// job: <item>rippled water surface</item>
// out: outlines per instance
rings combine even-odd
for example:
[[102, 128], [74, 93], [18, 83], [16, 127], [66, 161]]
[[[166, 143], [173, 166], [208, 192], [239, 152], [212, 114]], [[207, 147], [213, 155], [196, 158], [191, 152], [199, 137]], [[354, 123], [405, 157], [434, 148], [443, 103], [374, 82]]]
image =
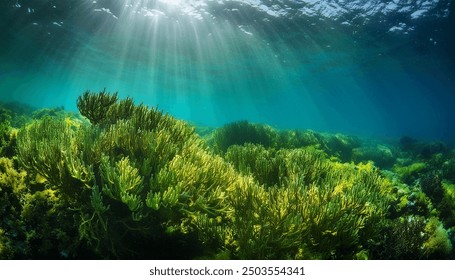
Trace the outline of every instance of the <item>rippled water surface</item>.
[[454, 18], [452, 1], [419, 1], [415, 0], [375, 1], [254, 0], [240, 1], [206, 0], [194, 1], [174, 0], [38, 1], [3, 0], [0, 4], [0, 99], [23, 101], [38, 107], [63, 105], [74, 111], [76, 98], [85, 90], [98, 90], [118, 91], [121, 96], [132, 96], [135, 100], [161, 109], [198, 125], [219, 126], [231, 121], [244, 120], [266, 123], [279, 128], [302, 128], [376, 136], [407, 136], [454, 141], [453, 109], [455, 105], [454, 42]]

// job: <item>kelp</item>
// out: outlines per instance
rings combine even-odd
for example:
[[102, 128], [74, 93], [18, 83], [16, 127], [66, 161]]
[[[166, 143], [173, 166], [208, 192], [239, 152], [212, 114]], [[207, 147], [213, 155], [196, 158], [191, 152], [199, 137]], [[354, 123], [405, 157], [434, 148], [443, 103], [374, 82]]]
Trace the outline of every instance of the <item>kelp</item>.
[[56, 191], [49, 189], [32, 191], [31, 186], [27, 182], [27, 175], [25, 171], [20, 171], [16, 170], [11, 160], [6, 158], [0, 158], [0, 244], [0, 259], [11, 258], [15, 259], [22, 258], [33, 258], [37, 259], [46, 258], [60, 258], [61, 254], [65, 254], [78, 246], [76, 230], [71, 211], [68, 211], [67, 204], [56, 196]]
[[[155, 109], [150, 109], [142, 105], [132, 106], [131, 99], [117, 102], [116, 95], [109, 96], [104, 91], [98, 94], [85, 93], [77, 101], [82, 113], [89, 117], [92, 125], [82, 124], [75, 126], [66, 120], [45, 118], [28, 125], [19, 135], [19, 160], [30, 174], [37, 174], [47, 182], [46, 190], [55, 191], [55, 195], [78, 213], [80, 239], [94, 245], [95, 250], [103, 257], [117, 257], [144, 253], [133, 251], [122, 239], [130, 235], [140, 239], [151, 237], [160, 239], [171, 228], [179, 229], [182, 220], [199, 211], [213, 212], [217, 207], [226, 208], [217, 199], [223, 195], [214, 189], [221, 186], [201, 180], [194, 183], [181, 177], [176, 185], [174, 179], [185, 174], [196, 174], [186, 171], [195, 169], [204, 171], [200, 155], [207, 161], [212, 158], [202, 149], [201, 142], [187, 125]], [[105, 114], [93, 113], [101, 108], [106, 109]], [[179, 183], [188, 182], [184, 186]], [[212, 169], [215, 175], [217, 169]], [[155, 230], [146, 232], [151, 228]]]
[[14, 258], [15, 256], [19, 255], [18, 248], [13, 245], [23, 236], [16, 234], [18, 229], [20, 229], [22, 225], [20, 216], [21, 202], [23, 199], [27, 189], [25, 182], [26, 172], [16, 170], [12, 160], [1, 156], [0, 161], [0, 259]]
[[91, 165], [85, 163], [84, 156], [90, 151], [83, 151], [88, 146], [83, 143], [77, 141], [79, 134], [73, 126], [65, 120], [46, 117], [40, 121], [35, 121], [24, 129], [18, 136], [18, 157], [23, 166], [32, 174], [38, 174], [48, 181], [51, 185], [60, 188], [67, 196], [71, 196], [78, 192], [78, 188], [84, 185], [89, 186], [94, 177]]
[[247, 143], [256, 144], [260, 144], [266, 147], [272, 147], [276, 142], [278, 135], [274, 129], [268, 126], [264, 125], [251, 123], [245, 120], [230, 123], [214, 131], [213, 135], [210, 141], [216, 152], [221, 153], [225, 153], [230, 146], [235, 145], [242, 145]]
[[[153, 108], [135, 104], [131, 98], [119, 100], [116, 94], [109, 94], [104, 90], [98, 93], [85, 92], [78, 100], [78, 109], [90, 122], [78, 121], [70, 117], [46, 117], [34, 121], [22, 129], [17, 136], [18, 161], [27, 172], [31, 186], [23, 191], [16, 216], [22, 223], [29, 257], [34, 249], [41, 257], [58, 255], [74, 258], [82, 255], [99, 258], [213, 258], [254, 259], [357, 259], [407, 256], [416, 250], [396, 252], [407, 244], [400, 242], [400, 231], [390, 230], [394, 227], [409, 228], [404, 237], [420, 230], [424, 233], [418, 244], [422, 258], [435, 256], [443, 257], [451, 252], [447, 231], [439, 220], [433, 218], [437, 215], [425, 193], [404, 186], [368, 162], [357, 164], [346, 162], [357, 142], [354, 138], [337, 136], [325, 138], [313, 132], [279, 134], [269, 127], [262, 127], [243, 122], [229, 127], [226, 131], [241, 129], [230, 136], [219, 131], [218, 146], [213, 153], [188, 124]], [[417, 219], [411, 226], [396, 219], [400, 216], [423, 215], [429, 219]], [[0, 246], [8, 249], [12, 241], [0, 233]], [[244, 127], [249, 131], [250, 140], [237, 142]], [[386, 255], [378, 253], [380, 245], [385, 248], [391, 243]], [[412, 208], [412, 203], [422, 205], [420, 210]], [[0, 228], [4, 233], [7, 229], [3, 223]], [[449, 196], [445, 190], [443, 204]], [[4, 251], [6, 257], [11, 255], [10, 251]]]
[[88, 91], [84, 92], [82, 96], [77, 99], [77, 106], [81, 114], [89, 119], [92, 124], [99, 124], [106, 121], [106, 118], [108, 114], [110, 107], [117, 102], [118, 98], [117, 93], [112, 94], [108, 93], [104, 90], [97, 94], [93, 94]]
[[[241, 184], [228, 198], [235, 211], [231, 231], [237, 247], [234, 251], [241, 258], [355, 258], [356, 253], [368, 251], [369, 243], [379, 238], [381, 222], [385, 220], [388, 210], [389, 199], [388, 194], [392, 186], [388, 180], [380, 176], [379, 172], [370, 164], [353, 165], [329, 161], [320, 151], [310, 148], [304, 149], [281, 150], [270, 156], [269, 165], [254, 163], [251, 169], [251, 151], [264, 150], [254, 145], [245, 145], [244, 147], [233, 146], [226, 155], [236, 167], [252, 176], [259, 182], [278, 182], [278, 184], [260, 186], [252, 182]], [[276, 177], [270, 180], [268, 170], [277, 170]]]

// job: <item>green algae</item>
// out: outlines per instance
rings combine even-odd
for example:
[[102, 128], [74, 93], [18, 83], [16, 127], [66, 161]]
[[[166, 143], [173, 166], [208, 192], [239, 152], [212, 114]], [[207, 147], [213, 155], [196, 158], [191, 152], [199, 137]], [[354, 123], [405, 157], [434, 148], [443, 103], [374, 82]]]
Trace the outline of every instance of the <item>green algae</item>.
[[[434, 154], [415, 152], [408, 146], [404, 149], [389, 143], [383, 145], [351, 136], [323, 134], [312, 131], [280, 131], [265, 125], [240, 122], [207, 132], [203, 138], [199, 137], [191, 126], [156, 109], [134, 104], [133, 99], [118, 100], [117, 95], [103, 91], [99, 93], [86, 92], [78, 100], [78, 107], [88, 121], [72, 115], [43, 111], [36, 120], [27, 122], [15, 136], [16, 141], [13, 155], [2, 159], [0, 171], [0, 188], [2, 204], [0, 231], [0, 257], [6, 259], [29, 258], [105, 258], [109, 259], [158, 258], [196, 258], [269, 259], [410, 259], [453, 258], [451, 233], [454, 222], [453, 182], [450, 171], [451, 154], [439, 149], [433, 149]], [[10, 133], [9, 123], [5, 120], [6, 133]]]

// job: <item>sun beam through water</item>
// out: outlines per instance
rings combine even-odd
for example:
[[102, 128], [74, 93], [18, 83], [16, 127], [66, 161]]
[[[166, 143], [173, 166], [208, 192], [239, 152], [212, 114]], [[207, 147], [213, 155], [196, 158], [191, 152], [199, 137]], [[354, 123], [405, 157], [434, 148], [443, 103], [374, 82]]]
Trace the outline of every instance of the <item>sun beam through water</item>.
[[[423, 61], [430, 61], [434, 71], [444, 73], [444, 66], [437, 54], [449, 45], [440, 43], [442, 39], [437, 33], [421, 35], [428, 37], [422, 41], [413, 33], [419, 26], [419, 19], [431, 14], [435, 17], [447, 17], [448, 11], [443, 2], [401, 1], [385, 4], [381, 0], [327, 1], [193, 0], [90, 0], [74, 2], [67, 9], [64, 2], [41, 1], [41, 7], [32, 1], [23, 0], [2, 10], [26, 13], [21, 22], [11, 18], [2, 36], [4, 42], [14, 42], [21, 47], [9, 48], [10, 43], [4, 43], [4, 73], [9, 73], [0, 86], [14, 91], [10, 98], [22, 99], [32, 89], [37, 95], [27, 97], [31, 103], [47, 106], [64, 104], [68, 108], [76, 110], [73, 100], [85, 89], [118, 91], [123, 96], [129, 95], [146, 104], [156, 105], [178, 117], [204, 125], [219, 125], [240, 119], [268, 123], [282, 128], [299, 127], [327, 130], [338, 128], [346, 132], [364, 131], [364, 127], [369, 127], [370, 133], [381, 133], [395, 120], [393, 116], [398, 114], [406, 116], [400, 127], [406, 128], [406, 122], [414, 121], [412, 112], [423, 112], [417, 118], [430, 130], [445, 122], [449, 112], [437, 112], [426, 104], [426, 95], [447, 87], [444, 80], [439, 84], [431, 83], [431, 78], [421, 74], [420, 80], [429, 81], [427, 93], [411, 94], [411, 89], [419, 92], [426, 87], [416, 87], [414, 80]], [[408, 95], [410, 102], [404, 107], [393, 101], [397, 92]], [[345, 106], [340, 106], [335, 100], [342, 100]], [[28, 66], [18, 68], [20, 61]], [[387, 114], [383, 114], [381, 108], [387, 108]], [[356, 106], [360, 99], [363, 106]]]

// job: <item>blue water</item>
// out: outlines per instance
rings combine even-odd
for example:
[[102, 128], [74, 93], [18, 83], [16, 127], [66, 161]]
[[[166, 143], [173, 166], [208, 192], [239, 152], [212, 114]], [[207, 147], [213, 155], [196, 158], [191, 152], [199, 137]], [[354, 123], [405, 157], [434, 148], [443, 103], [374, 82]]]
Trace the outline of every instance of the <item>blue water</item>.
[[25, 102], [37, 107], [61, 106], [76, 111], [75, 100], [85, 90], [99, 91], [105, 88], [109, 91], [118, 91], [120, 96], [131, 96], [138, 102], [159, 108], [177, 117], [202, 126], [218, 126], [238, 120], [266, 123], [278, 128], [301, 128], [379, 137], [399, 137], [406, 136], [455, 142], [454, 110], [455, 98], [454, 14], [452, 1], [158, 1], [4, 1], [0, 5], [0, 100]]

